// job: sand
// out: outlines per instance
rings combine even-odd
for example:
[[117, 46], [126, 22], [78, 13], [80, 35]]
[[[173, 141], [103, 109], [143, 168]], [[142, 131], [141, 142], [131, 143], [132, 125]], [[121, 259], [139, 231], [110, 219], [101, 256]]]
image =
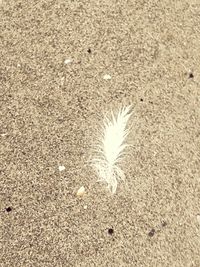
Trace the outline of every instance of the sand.
[[[121, 267], [126, 266], [143, 267], [200, 267], [200, 84], [200, 5], [198, 0], [130, 1], [104, 0], [100, 1], [32, 0], [28, 1], [0, 0], [0, 7], [0, 160], [0, 267], [97, 266]], [[104, 115], [112, 110], [116, 112], [121, 105], [133, 104], [132, 129], [127, 141], [132, 145], [120, 164], [126, 175], [126, 180], [118, 185], [116, 195], [111, 195], [107, 190], [105, 185], [97, 182], [97, 176], [88, 163], [94, 152], [93, 148], [98, 135], [98, 128]], [[77, 198], [76, 192], [83, 185], [86, 193]]]

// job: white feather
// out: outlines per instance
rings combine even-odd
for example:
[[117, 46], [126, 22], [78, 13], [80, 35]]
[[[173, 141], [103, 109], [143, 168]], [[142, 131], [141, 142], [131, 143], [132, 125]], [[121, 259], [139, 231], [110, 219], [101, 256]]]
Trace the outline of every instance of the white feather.
[[93, 166], [97, 172], [99, 177], [99, 181], [105, 182], [112, 193], [116, 193], [117, 185], [119, 180], [124, 180], [125, 176], [123, 171], [118, 165], [119, 161], [124, 153], [124, 149], [128, 146], [126, 145], [125, 140], [130, 130], [127, 127], [127, 123], [131, 115], [131, 105], [120, 109], [116, 117], [114, 115], [112, 111], [111, 115], [111, 119], [106, 117], [103, 124], [103, 128], [101, 132], [101, 138], [100, 143], [97, 147], [97, 155], [92, 161]]

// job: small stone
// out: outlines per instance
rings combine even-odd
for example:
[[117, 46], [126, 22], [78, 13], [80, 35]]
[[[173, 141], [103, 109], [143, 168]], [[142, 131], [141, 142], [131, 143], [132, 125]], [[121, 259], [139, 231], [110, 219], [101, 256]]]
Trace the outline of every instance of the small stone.
[[108, 232], [111, 236], [114, 232], [113, 228], [109, 228], [108, 231]]
[[83, 209], [84, 208], [85, 211], [87, 209], [87, 205], [84, 205]]
[[65, 166], [59, 166], [59, 170], [60, 172], [65, 170]]
[[64, 62], [64, 64], [68, 64], [72, 62], [72, 60], [70, 59], [66, 59]]
[[108, 74], [105, 74], [103, 77], [104, 80], [110, 80], [111, 78], [112, 77]]
[[194, 78], [194, 76], [192, 72], [190, 74], [189, 72], [189, 77], [190, 79]]
[[77, 194], [77, 196], [81, 197], [82, 196], [85, 194], [85, 190], [84, 186], [82, 186], [78, 189]]
[[12, 210], [12, 208], [11, 207], [7, 207], [6, 210], [7, 212], [11, 212]]
[[155, 233], [155, 229], [153, 227], [149, 233], [148, 232], [149, 237], [153, 237]]

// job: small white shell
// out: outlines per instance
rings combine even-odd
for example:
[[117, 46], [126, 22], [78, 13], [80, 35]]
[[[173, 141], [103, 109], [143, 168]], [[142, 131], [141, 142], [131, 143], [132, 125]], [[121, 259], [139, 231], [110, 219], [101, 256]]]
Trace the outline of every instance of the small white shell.
[[68, 64], [72, 62], [72, 60], [70, 59], [66, 59], [64, 62], [64, 64]]
[[65, 170], [65, 166], [59, 166], [59, 170], [60, 172]]
[[111, 78], [112, 77], [108, 74], [105, 74], [103, 77], [104, 80], [110, 80]]
[[77, 197], [78, 195], [79, 197], [84, 195], [85, 194], [85, 190], [84, 186], [82, 186], [78, 189], [77, 193]]

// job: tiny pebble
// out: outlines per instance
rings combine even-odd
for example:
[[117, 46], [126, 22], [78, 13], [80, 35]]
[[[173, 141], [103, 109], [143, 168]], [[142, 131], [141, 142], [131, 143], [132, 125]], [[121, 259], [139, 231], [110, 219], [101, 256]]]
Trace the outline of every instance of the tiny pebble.
[[72, 62], [72, 60], [70, 59], [66, 59], [64, 62], [64, 64], [68, 64]]
[[65, 170], [65, 166], [59, 166], [59, 170], [60, 172]]
[[77, 192], [77, 196], [83, 196], [85, 194], [85, 190], [84, 186], [81, 186], [78, 190]]
[[84, 205], [83, 209], [84, 207], [85, 211], [87, 209], [87, 205]]
[[104, 80], [110, 80], [111, 78], [111, 76], [107, 74], [106, 73], [103, 77]]
[[153, 227], [149, 233], [148, 232], [149, 237], [153, 237], [155, 233], [155, 229]]
[[11, 212], [12, 210], [12, 208], [11, 207], [7, 207], [6, 210], [7, 212]]

